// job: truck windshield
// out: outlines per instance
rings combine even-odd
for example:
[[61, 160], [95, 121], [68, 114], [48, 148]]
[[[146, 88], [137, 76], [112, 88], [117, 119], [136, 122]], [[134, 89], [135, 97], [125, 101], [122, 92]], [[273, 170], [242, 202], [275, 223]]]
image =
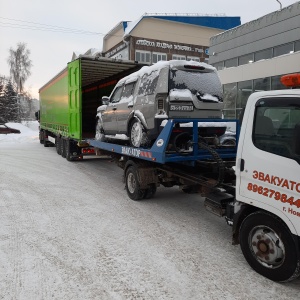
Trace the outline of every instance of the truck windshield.
[[222, 86], [220, 80], [216, 72], [191, 71], [175, 69], [171, 69], [170, 71], [169, 86], [169, 90], [176, 89], [186, 89], [190, 90], [192, 94], [197, 95], [197, 93], [202, 96], [206, 94], [211, 95], [217, 98], [221, 102], [223, 102], [222, 90]]

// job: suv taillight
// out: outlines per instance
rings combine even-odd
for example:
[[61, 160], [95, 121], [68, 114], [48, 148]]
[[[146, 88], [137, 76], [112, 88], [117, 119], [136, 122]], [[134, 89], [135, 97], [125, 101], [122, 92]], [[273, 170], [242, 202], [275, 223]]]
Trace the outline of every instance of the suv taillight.
[[163, 98], [159, 98], [157, 101], [157, 107], [159, 110], [163, 110], [164, 108], [164, 99]]

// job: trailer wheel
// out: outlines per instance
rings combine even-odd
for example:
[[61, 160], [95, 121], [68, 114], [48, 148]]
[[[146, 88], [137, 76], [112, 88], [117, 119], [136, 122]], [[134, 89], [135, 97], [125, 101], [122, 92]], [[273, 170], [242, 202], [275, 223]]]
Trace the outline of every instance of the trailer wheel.
[[43, 130], [40, 130], [39, 135], [40, 144], [44, 144], [44, 134]]
[[64, 158], [66, 158], [66, 147], [65, 143], [66, 145], [66, 140], [62, 138], [61, 141], [61, 156]]
[[261, 212], [255, 212], [246, 217], [242, 223], [240, 229], [240, 245], [245, 258], [251, 267], [260, 274], [274, 281], [285, 282], [293, 280], [300, 275], [300, 258], [294, 241], [292, 235], [286, 225], [282, 221], [267, 213]]
[[61, 155], [61, 138], [57, 136], [56, 139], [56, 144], [55, 142], [56, 150], [57, 154], [60, 155]]
[[147, 189], [145, 191], [144, 199], [149, 199], [153, 197], [155, 195], [157, 188], [155, 184], [151, 184], [151, 186]]
[[65, 141], [65, 147], [66, 159], [69, 161], [73, 161], [74, 159], [71, 154], [70, 147], [71, 147], [70, 143], [71, 143], [69, 139]]
[[146, 131], [141, 121], [136, 118], [132, 121], [132, 122], [130, 126], [129, 133], [130, 141], [130, 145], [133, 147], [137, 147], [135, 148], [146, 146], [148, 143], [148, 139], [146, 133]]
[[137, 168], [134, 166], [130, 166], [126, 171], [125, 176], [126, 190], [129, 197], [133, 200], [141, 200], [143, 199], [145, 195], [145, 191], [144, 189], [140, 189], [140, 186], [138, 181]]

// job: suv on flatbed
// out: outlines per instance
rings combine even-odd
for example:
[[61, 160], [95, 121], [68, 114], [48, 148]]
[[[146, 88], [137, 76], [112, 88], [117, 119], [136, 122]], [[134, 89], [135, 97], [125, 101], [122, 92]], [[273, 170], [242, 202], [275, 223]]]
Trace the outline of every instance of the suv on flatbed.
[[207, 64], [191, 61], [163, 61], [148, 67], [144, 67], [140, 70], [120, 80], [117, 84], [109, 97], [102, 97], [104, 105], [97, 108], [97, 114], [96, 139], [101, 140], [113, 139], [128, 140], [133, 147], [147, 146], [152, 141], [156, 139], [161, 129], [161, 124], [163, 120], [176, 118], [185, 119], [197, 118], [202, 119], [220, 119], [222, 116], [223, 100], [221, 83], [215, 68]]

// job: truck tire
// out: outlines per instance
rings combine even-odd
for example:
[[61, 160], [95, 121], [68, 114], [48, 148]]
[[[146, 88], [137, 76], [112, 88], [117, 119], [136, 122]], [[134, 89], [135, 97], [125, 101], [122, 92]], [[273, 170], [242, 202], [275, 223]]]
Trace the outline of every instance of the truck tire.
[[141, 200], [143, 199], [145, 195], [145, 191], [144, 189], [140, 189], [140, 186], [138, 180], [138, 172], [136, 167], [134, 166], [129, 166], [125, 173], [125, 177], [126, 189], [128, 195], [130, 199], [137, 201], [137, 200]]
[[135, 118], [130, 124], [129, 133], [129, 137], [130, 145], [135, 148], [147, 146], [148, 142], [148, 138], [147, 137], [145, 128], [142, 123], [139, 119]]
[[260, 274], [274, 281], [285, 282], [290, 281], [296, 278], [300, 275], [300, 258], [292, 235], [286, 225], [281, 220], [270, 214], [260, 211], [248, 215], [243, 221], [240, 228], [240, 244], [244, 257], [253, 269]]
[[62, 138], [61, 141], [61, 156], [64, 158], [66, 158], [66, 148], [65, 143], [66, 145], [66, 140]]
[[44, 144], [44, 133], [42, 129], [39, 133], [39, 136], [40, 144]]
[[57, 154], [60, 155], [61, 155], [61, 139], [58, 135], [56, 138], [56, 144], [55, 142], [56, 150]]
[[70, 141], [69, 139], [65, 141], [65, 152], [67, 161], [72, 161], [74, 160], [71, 154], [70, 148], [71, 144], [70, 146]]

